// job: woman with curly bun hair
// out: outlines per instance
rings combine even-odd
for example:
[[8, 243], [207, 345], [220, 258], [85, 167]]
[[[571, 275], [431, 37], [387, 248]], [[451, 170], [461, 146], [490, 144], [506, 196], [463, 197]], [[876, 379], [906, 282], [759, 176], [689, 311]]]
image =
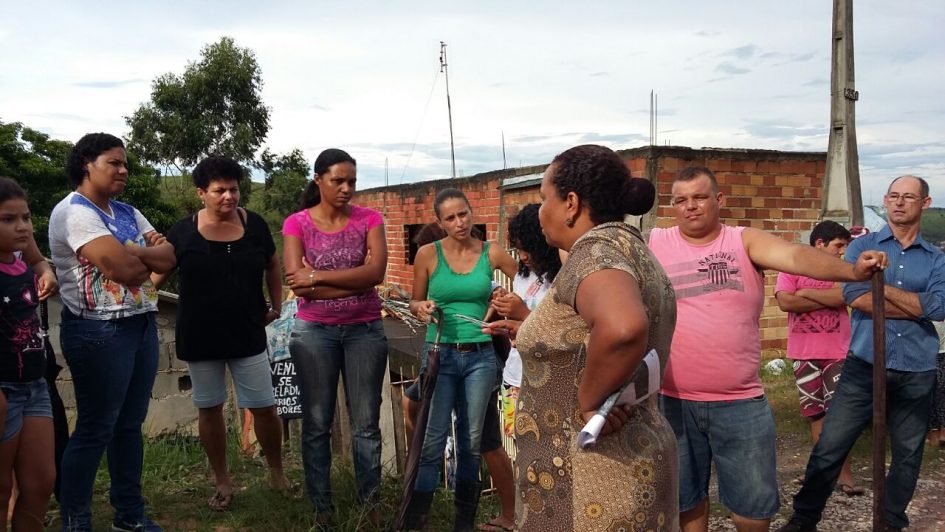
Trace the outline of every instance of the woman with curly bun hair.
[[141, 472], [143, 455], [142, 426], [146, 416], [158, 363], [158, 342], [156, 325], [157, 293], [150, 279], [151, 272], [166, 273], [175, 266], [174, 249], [135, 207], [112, 199], [123, 191], [129, 178], [127, 158], [122, 140], [106, 133], [92, 133], [80, 138], [69, 155], [66, 171], [75, 189], [54, 207], [49, 220], [49, 241], [53, 260], [60, 281], [63, 306], [60, 338], [62, 350], [73, 378], [77, 415], [76, 426], [63, 455], [60, 500], [63, 530], [76, 531], [91, 530], [91, 502], [93, 485], [102, 455], [107, 451], [110, 480], [109, 500], [116, 512], [111, 530], [156, 532], [162, 529], [145, 516], [145, 504], [141, 492]]
[[641, 403], [613, 408], [595, 445], [578, 451], [575, 439], [585, 423], [594, 415], [606, 398], [631, 379], [645, 354], [654, 348], [664, 366], [668, 355], [676, 316], [674, 291], [665, 273], [649, 251], [639, 231], [622, 221], [627, 214], [645, 214], [653, 205], [655, 190], [650, 181], [632, 178], [619, 155], [602, 146], [585, 145], [572, 148], [558, 155], [544, 173], [540, 188], [542, 203], [539, 214], [542, 230], [550, 245], [569, 252], [548, 293], [523, 323], [505, 319], [490, 326], [514, 331], [524, 368], [515, 422], [517, 475], [523, 512], [519, 519], [520, 530], [678, 530], [677, 454], [674, 433], [658, 409], [655, 394]]

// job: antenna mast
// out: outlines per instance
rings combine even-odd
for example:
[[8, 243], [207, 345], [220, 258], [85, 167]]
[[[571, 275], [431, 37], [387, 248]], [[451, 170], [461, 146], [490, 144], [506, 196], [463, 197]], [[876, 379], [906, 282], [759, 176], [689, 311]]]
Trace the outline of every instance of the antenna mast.
[[451, 151], [452, 177], [456, 178], [456, 169], [454, 143], [451, 110], [451, 104], [449, 91], [448, 72], [448, 65], [446, 51], [447, 44], [440, 40], [440, 56], [441, 72], [445, 73], [447, 102], [448, 110], [450, 137]]

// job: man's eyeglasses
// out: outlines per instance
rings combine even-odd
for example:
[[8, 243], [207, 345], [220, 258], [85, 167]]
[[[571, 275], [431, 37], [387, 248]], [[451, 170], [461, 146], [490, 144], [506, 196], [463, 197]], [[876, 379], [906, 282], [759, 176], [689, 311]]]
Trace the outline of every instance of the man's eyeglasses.
[[885, 198], [889, 201], [893, 203], [897, 203], [900, 199], [906, 203], [914, 203], [924, 198], [924, 197], [910, 193], [902, 194], [897, 193], [893, 192], [894, 193], [887, 193]]

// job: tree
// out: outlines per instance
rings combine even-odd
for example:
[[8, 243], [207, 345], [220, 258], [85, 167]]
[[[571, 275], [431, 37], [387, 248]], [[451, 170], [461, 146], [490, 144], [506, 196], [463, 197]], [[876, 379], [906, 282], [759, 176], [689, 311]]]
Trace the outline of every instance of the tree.
[[146, 162], [176, 168], [181, 175], [184, 167], [192, 166], [207, 155], [226, 155], [244, 164], [252, 163], [269, 130], [269, 110], [261, 100], [262, 77], [255, 55], [249, 48], [239, 48], [231, 37], [223, 37], [219, 42], [202, 48], [200, 61], [188, 63], [183, 74], [166, 73], [153, 80], [151, 101], [140, 106], [125, 122], [132, 129], [127, 139], [129, 148]]
[[280, 228], [285, 217], [298, 209], [300, 198], [308, 182], [308, 176], [310, 169], [302, 151], [297, 148], [286, 154], [278, 155], [266, 149], [260, 157], [259, 167], [265, 174], [265, 190], [260, 201], [262, 214], [271, 227]]
[[[43, 252], [48, 254], [48, 218], [54, 206], [73, 189], [65, 172], [66, 159], [73, 146], [71, 142], [51, 139], [45, 134], [18, 123], [0, 123], [0, 175], [15, 179], [28, 193], [36, 241]], [[129, 154], [129, 179], [124, 192], [118, 199], [131, 204], [138, 208], [159, 231], [165, 231], [176, 219], [176, 209], [161, 199], [157, 184], [157, 173], [154, 168], [140, 164], [133, 154]]]

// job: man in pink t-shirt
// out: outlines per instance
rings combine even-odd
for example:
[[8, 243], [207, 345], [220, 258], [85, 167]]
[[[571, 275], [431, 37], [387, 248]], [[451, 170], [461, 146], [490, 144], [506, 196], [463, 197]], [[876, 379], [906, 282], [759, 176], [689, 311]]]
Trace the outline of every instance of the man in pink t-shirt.
[[[813, 443], [818, 441], [823, 424], [823, 420], [839, 380], [844, 361], [849, 349], [851, 334], [850, 318], [843, 297], [841, 287], [829, 282], [786, 273], [778, 273], [775, 296], [782, 311], [788, 312], [788, 357], [793, 360], [793, 368], [800, 400], [801, 415], [809, 420]], [[850, 232], [837, 222], [827, 220], [815, 225], [810, 236], [811, 246], [838, 258], [842, 256], [851, 238]], [[848, 496], [863, 495], [864, 489], [856, 485], [852, 474], [849, 456], [843, 465], [836, 488]]]
[[854, 266], [805, 245], [793, 244], [754, 228], [725, 226], [720, 220], [720, 211], [725, 199], [712, 172], [703, 166], [682, 169], [673, 181], [671, 205], [678, 226], [651, 231], [649, 245], [674, 284], [677, 301], [677, 322], [660, 398], [661, 406], [676, 435], [679, 452], [681, 529], [685, 532], [708, 531], [708, 492], [711, 464], [715, 463], [721, 502], [733, 512], [733, 520], [739, 532], [767, 530], [779, 506], [775, 450], [776, 445], [774, 420], [758, 375], [760, 363], [760, 333], [758, 323], [764, 302], [763, 268], [837, 281], [866, 280], [887, 261], [884, 254], [866, 251]]

